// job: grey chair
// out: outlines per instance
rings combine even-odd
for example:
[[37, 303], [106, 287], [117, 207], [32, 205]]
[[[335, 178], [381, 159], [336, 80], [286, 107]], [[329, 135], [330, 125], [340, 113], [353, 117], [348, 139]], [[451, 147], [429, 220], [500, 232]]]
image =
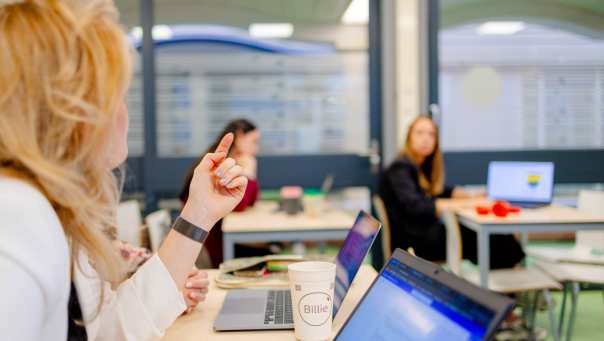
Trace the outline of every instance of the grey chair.
[[391, 228], [386, 209], [385, 205], [383, 201], [379, 195], [374, 195], [372, 199], [374, 207], [376, 211], [378, 218], [383, 224], [381, 232], [382, 232], [382, 246], [384, 261], [390, 258], [392, 254], [391, 241]]

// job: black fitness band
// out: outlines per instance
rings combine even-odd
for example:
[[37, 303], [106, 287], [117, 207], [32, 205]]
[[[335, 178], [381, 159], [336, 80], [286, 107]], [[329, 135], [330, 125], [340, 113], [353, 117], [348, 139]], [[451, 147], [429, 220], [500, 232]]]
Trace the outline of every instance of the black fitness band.
[[175, 221], [172, 228], [181, 234], [199, 243], [203, 243], [208, 236], [209, 232], [189, 222], [183, 218], [179, 216]]

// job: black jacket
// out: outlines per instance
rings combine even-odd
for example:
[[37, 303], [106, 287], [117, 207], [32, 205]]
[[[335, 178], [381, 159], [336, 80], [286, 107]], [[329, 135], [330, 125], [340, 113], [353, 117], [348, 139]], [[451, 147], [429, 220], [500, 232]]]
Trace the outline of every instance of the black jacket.
[[[426, 193], [420, 186], [419, 179], [420, 170], [414, 162], [403, 156], [394, 161], [384, 173], [380, 181], [380, 193], [385, 204], [391, 226], [391, 237], [393, 249], [398, 247], [406, 249], [411, 246], [417, 251], [427, 251], [440, 244], [445, 240], [445, 231], [436, 213], [435, 198]], [[451, 197], [452, 188], [445, 188], [444, 192], [437, 197]], [[428, 165], [421, 170], [429, 178], [430, 170]]]

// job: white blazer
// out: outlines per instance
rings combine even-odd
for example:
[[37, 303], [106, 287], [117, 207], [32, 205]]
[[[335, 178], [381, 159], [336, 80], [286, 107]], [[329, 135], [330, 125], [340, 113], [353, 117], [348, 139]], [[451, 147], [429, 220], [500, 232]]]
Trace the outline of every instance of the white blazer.
[[[67, 340], [67, 306], [70, 290], [70, 270], [69, 247], [60, 222], [48, 200], [34, 187], [21, 181], [5, 177], [0, 178], [0, 339], [29, 341], [40, 340]], [[96, 318], [87, 322], [86, 327], [89, 340], [159, 340], [165, 331], [186, 308], [183, 296], [159, 257], [155, 255], [150, 259], [129, 279], [124, 282], [113, 292], [107, 283], [101, 282], [97, 274], [89, 263], [85, 253], [80, 253], [80, 268], [75, 267], [73, 276], [84, 320], [94, 315], [97, 309], [101, 286], [105, 286], [105, 301], [100, 312]]]

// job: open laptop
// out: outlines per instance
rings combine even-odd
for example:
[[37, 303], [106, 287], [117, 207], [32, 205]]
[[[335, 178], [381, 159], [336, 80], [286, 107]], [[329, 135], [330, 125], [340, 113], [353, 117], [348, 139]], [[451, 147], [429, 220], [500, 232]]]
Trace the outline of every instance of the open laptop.
[[327, 195], [331, 194], [331, 189], [332, 191], [335, 180], [335, 176], [332, 174], [328, 174], [325, 178], [321, 186], [321, 193], [327, 196]]
[[514, 205], [527, 208], [533, 208], [551, 204], [553, 195], [554, 185], [554, 164], [551, 162], [504, 162], [497, 161], [489, 163], [488, 172], [487, 189], [489, 198], [495, 200], [504, 200], [509, 202]]
[[500, 323], [509, 313], [514, 305], [514, 301], [507, 297], [478, 287], [442, 269], [437, 265], [412, 256], [402, 250], [397, 249], [336, 336], [335, 341], [359, 341], [370, 340], [393, 341], [409, 340], [418, 341], [457, 341], [466, 340], [471, 341], [490, 340]]
[[[214, 329], [218, 331], [253, 330], [280, 329], [293, 329], [293, 318], [290, 293], [290, 289], [233, 289], [228, 292], [220, 312], [214, 323]], [[346, 238], [336, 258], [336, 276], [333, 307], [335, 316], [339, 309], [350, 286], [370, 248], [377, 236], [381, 227], [381, 223], [366, 213], [360, 212]]]

